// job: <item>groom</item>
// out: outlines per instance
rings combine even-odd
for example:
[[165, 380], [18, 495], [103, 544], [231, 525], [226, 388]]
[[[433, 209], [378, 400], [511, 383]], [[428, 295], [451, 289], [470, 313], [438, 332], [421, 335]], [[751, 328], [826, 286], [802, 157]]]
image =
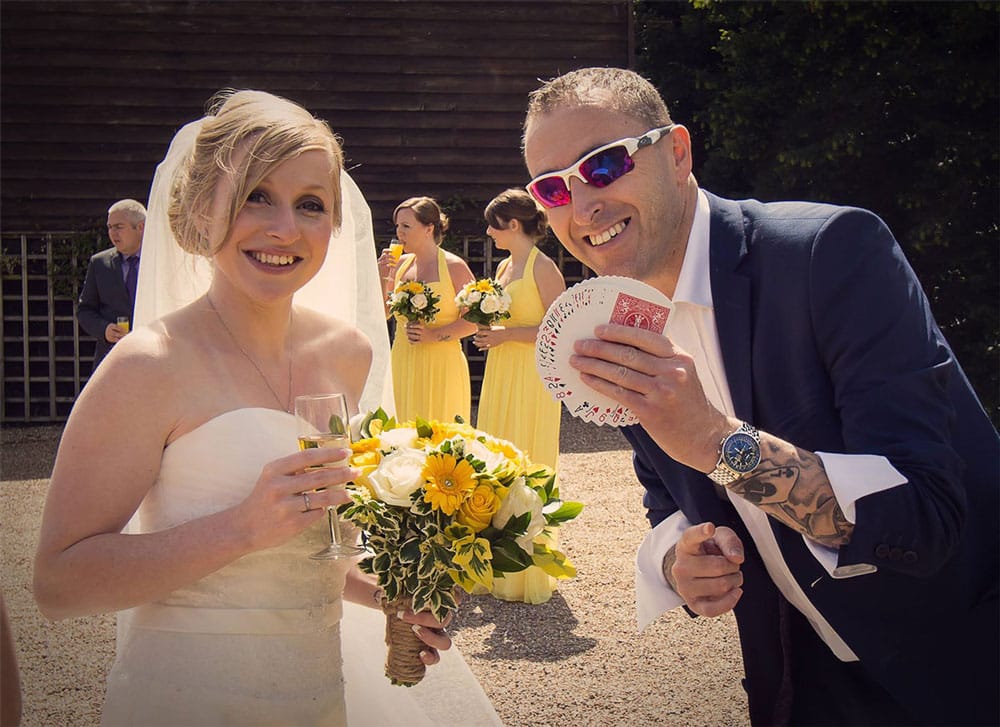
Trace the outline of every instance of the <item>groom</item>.
[[638, 414], [640, 424], [626, 429], [652, 529], [639, 550], [637, 583], [640, 626], [678, 604], [706, 617], [734, 611], [741, 637], [751, 720], [754, 724], [998, 724], [998, 531], [999, 439], [935, 322], [923, 291], [888, 228], [869, 211], [827, 205], [726, 200], [700, 189], [692, 173], [691, 142], [687, 128], [672, 123], [657, 89], [632, 71], [590, 67], [555, 78], [531, 94], [524, 129], [524, 152], [534, 198], [547, 209], [551, 226], [566, 250], [600, 274], [635, 277], [663, 291], [674, 303], [664, 336], [620, 326], [598, 326], [591, 340], [577, 342], [572, 363], [591, 387], [618, 400]]

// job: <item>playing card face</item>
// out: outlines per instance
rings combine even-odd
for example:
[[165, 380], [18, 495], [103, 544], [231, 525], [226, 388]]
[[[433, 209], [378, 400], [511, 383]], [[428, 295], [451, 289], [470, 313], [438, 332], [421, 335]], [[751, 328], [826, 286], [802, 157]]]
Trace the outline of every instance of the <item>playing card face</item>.
[[637, 423], [637, 417], [618, 402], [591, 389], [582, 382], [578, 372], [569, 365], [575, 341], [594, 337], [594, 327], [607, 322], [642, 328], [663, 335], [671, 307], [670, 301], [656, 289], [633, 279], [614, 276], [602, 276], [585, 280], [569, 288], [553, 302], [540, 323], [536, 343], [536, 367], [546, 389], [556, 400], [561, 401], [572, 415], [599, 425], [624, 426]]

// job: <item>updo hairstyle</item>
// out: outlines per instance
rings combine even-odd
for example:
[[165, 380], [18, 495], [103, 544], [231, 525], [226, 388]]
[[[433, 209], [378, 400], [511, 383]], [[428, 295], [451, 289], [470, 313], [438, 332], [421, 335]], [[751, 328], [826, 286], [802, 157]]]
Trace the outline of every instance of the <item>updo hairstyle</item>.
[[495, 197], [487, 206], [484, 212], [484, 217], [487, 223], [495, 229], [500, 230], [506, 229], [511, 220], [518, 220], [525, 234], [536, 243], [544, 239], [547, 233], [548, 225], [546, 212], [539, 206], [528, 192], [519, 188], [512, 188], [506, 190]]
[[449, 218], [442, 211], [439, 205], [433, 198], [423, 196], [410, 198], [402, 202], [395, 208], [392, 218], [395, 223], [398, 213], [403, 209], [411, 209], [418, 222], [424, 225], [434, 225], [434, 237], [437, 244], [441, 244], [444, 234], [449, 229]]
[[[237, 215], [254, 189], [279, 165], [308, 151], [325, 151], [331, 159], [333, 196], [331, 214], [334, 229], [338, 229], [342, 221], [340, 176], [343, 165], [343, 156], [339, 140], [325, 122], [314, 117], [302, 107], [286, 99], [265, 92], [252, 90], [234, 91], [220, 91], [209, 103], [209, 109], [190, 155], [181, 165], [173, 181], [168, 212], [171, 229], [181, 248], [190, 253], [210, 257], [215, 254], [224, 242]], [[228, 204], [214, 206], [218, 194], [228, 195]]]

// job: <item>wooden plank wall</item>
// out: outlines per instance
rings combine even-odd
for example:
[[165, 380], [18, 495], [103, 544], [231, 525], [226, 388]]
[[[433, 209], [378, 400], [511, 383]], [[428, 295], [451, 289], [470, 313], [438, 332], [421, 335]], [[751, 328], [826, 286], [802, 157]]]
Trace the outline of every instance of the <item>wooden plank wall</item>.
[[327, 120], [342, 137], [352, 173], [371, 202], [378, 236], [390, 237], [392, 207], [407, 196], [427, 194], [449, 204], [459, 233], [481, 233], [481, 204], [503, 189], [526, 181], [518, 147], [526, 95], [542, 79], [586, 65], [631, 65], [631, 6], [628, 0], [452, 0], [269, 1], [5, 0], [0, 5], [2, 37], [2, 82], [0, 142], [3, 232], [70, 230], [102, 225], [109, 203], [128, 196], [145, 201], [154, 169], [178, 126], [201, 115], [206, 100], [221, 87], [260, 88], [291, 98]]

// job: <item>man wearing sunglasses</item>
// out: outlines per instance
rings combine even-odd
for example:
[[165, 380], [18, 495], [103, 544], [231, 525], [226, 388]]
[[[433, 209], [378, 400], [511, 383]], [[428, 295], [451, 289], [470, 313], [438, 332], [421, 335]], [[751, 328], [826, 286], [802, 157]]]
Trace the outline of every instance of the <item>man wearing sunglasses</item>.
[[998, 724], [998, 496], [1000, 441], [930, 313], [928, 302], [892, 234], [876, 216], [864, 210], [811, 203], [725, 200], [700, 189], [693, 173], [688, 129], [673, 123], [656, 88], [632, 71], [592, 67], [560, 76], [530, 94], [523, 146], [532, 196], [547, 209], [551, 226], [566, 250], [599, 274], [634, 277], [656, 287], [674, 302], [664, 335], [615, 325], [595, 328], [594, 338], [577, 343], [572, 364], [591, 388], [616, 398], [639, 416], [640, 424], [626, 429], [652, 529], [637, 556], [637, 600], [640, 628], [675, 605], [708, 617], [734, 610], [741, 638], [751, 721], [755, 724]]

